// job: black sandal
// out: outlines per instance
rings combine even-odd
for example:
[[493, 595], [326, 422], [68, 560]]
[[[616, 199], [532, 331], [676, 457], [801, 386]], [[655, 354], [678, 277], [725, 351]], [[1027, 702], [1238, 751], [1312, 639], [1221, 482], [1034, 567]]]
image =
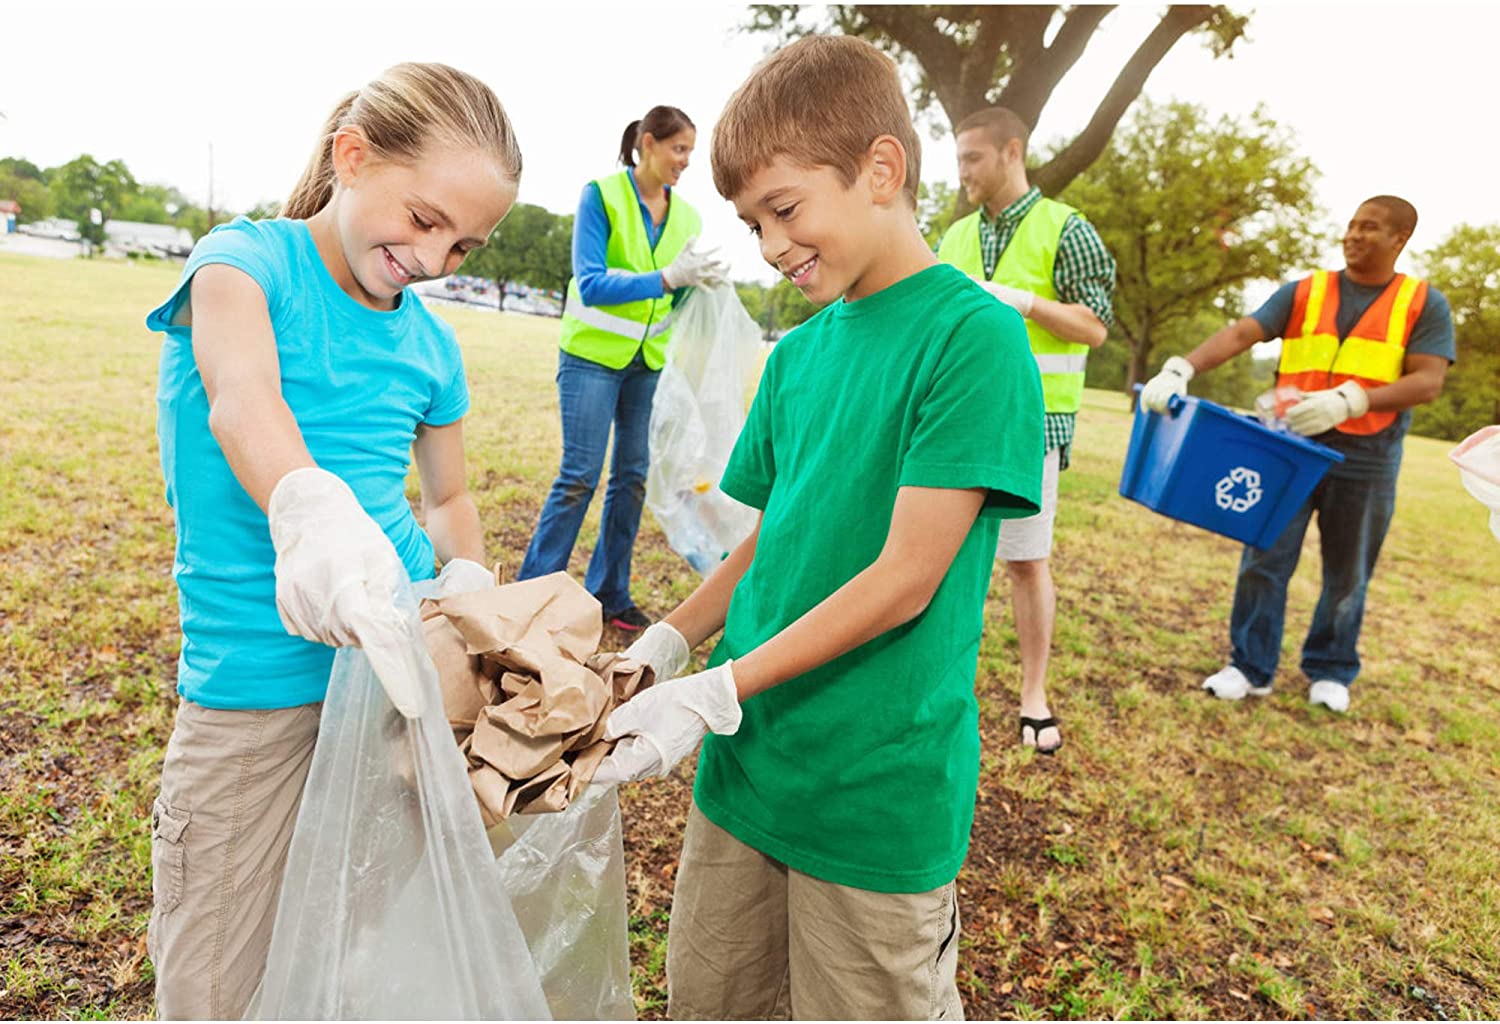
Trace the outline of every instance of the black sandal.
[[1029, 744], [1040, 754], [1050, 756], [1054, 755], [1064, 745], [1060, 736], [1058, 743], [1050, 747], [1041, 747], [1037, 741], [1041, 731], [1047, 728], [1059, 728], [1059, 724], [1056, 718], [1051, 716], [1041, 719], [1020, 716], [1020, 735], [1024, 746], [1025, 731], [1029, 726], [1033, 731], [1033, 744]]

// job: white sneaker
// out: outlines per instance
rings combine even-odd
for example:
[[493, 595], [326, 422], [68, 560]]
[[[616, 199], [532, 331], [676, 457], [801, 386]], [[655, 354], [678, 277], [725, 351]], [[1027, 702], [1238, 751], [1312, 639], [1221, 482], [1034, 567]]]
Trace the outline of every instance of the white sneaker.
[[1312, 683], [1308, 692], [1308, 700], [1311, 705], [1323, 705], [1333, 712], [1344, 713], [1349, 707], [1349, 688], [1344, 684], [1331, 680], [1320, 680]]
[[1253, 685], [1237, 667], [1230, 665], [1204, 680], [1201, 687], [1219, 698], [1227, 700], [1240, 700], [1248, 695], [1266, 696], [1272, 693], [1272, 685], [1259, 686]]

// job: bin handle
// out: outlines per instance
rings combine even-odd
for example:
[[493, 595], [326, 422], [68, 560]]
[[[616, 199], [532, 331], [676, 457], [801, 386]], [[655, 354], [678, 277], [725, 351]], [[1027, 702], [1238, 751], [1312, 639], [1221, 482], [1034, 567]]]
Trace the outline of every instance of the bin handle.
[[[1187, 405], [1185, 400], [1181, 395], [1172, 394], [1168, 400], [1168, 414], [1171, 418], [1175, 418]], [[1133, 385], [1132, 390], [1138, 395], [1143, 389], [1143, 383], [1137, 383]]]

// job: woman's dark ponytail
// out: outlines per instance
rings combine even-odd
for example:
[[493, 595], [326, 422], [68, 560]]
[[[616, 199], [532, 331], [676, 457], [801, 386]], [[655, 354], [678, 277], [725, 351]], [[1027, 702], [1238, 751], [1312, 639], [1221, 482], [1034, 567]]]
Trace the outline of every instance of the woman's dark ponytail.
[[685, 129], [697, 130], [690, 118], [677, 107], [659, 105], [652, 108], [642, 119], [631, 122], [622, 136], [619, 157], [620, 163], [633, 168], [636, 164], [636, 152], [642, 134], [648, 133], [658, 141], [665, 141]]
[[619, 155], [620, 162], [626, 166], [633, 168], [636, 163], [635, 153], [641, 121], [637, 119], [627, 126], [622, 136]]

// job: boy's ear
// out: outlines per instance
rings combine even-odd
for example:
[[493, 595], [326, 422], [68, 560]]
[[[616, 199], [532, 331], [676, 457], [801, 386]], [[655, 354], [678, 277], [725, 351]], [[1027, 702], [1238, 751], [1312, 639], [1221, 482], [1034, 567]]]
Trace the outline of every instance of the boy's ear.
[[866, 157], [872, 196], [878, 203], [888, 203], [901, 195], [905, 186], [907, 167], [907, 160], [903, 145], [892, 135], [881, 135], [871, 145]]
[[373, 153], [368, 140], [356, 124], [337, 130], [332, 141], [332, 162], [336, 177], [341, 186], [349, 186], [368, 162]]

